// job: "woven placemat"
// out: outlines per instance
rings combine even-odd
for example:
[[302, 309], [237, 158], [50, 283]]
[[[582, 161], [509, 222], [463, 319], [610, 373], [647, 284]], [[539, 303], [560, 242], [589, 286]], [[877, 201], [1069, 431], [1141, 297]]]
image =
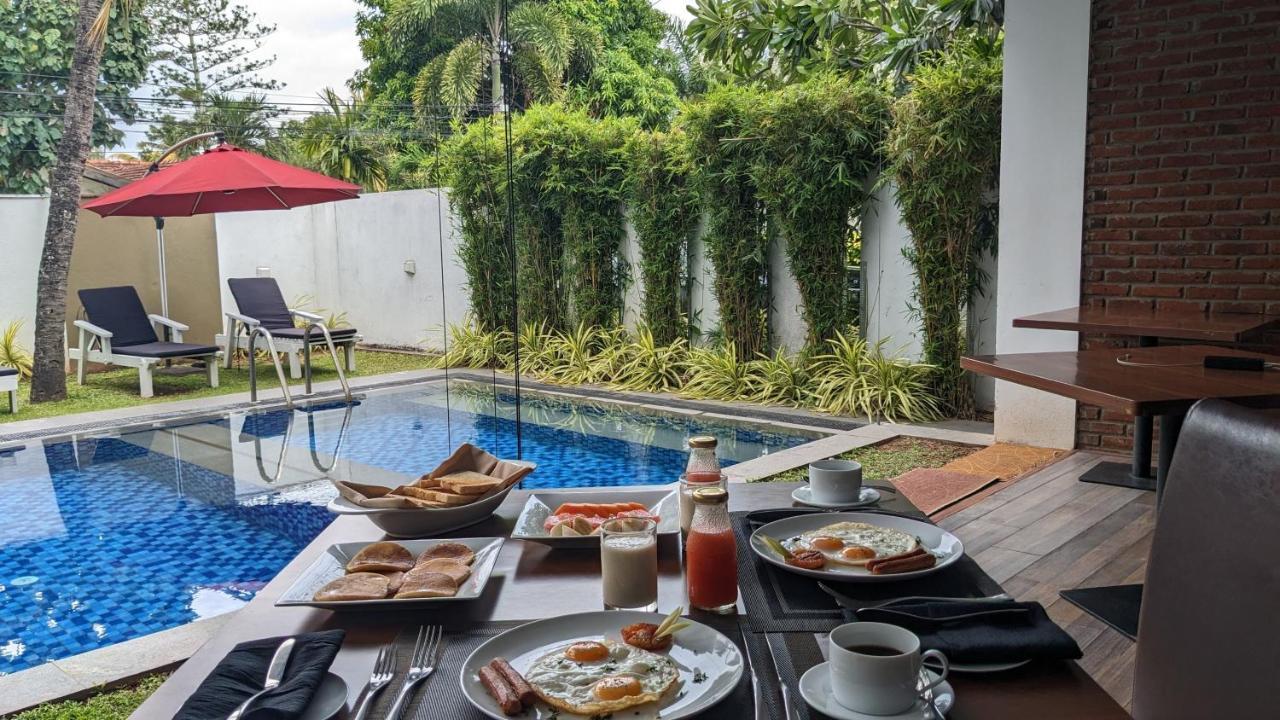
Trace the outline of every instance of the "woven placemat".
[[[438, 669], [415, 689], [412, 699], [403, 715], [403, 720], [484, 720], [487, 716], [475, 709], [466, 698], [459, 683], [460, 672], [464, 662], [477, 647], [498, 634], [522, 624], [518, 622], [496, 622], [482, 624], [463, 630], [445, 632], [446, 646]], [[408, 668], [417, 632], [416, 627], [404, 630], [396, 639], [397, 672], [394, 680], [383, 689], [368, 716], [369, 720], [385, 720]], [[698, 715], [699, 720], [739, 720], [752, 717], [752, 694], [748, 677], [744, 672], [743, 680], [732, 694], [709, 710]], [[699, 617], [698, 621], [711, 626], [731, 639], [743, 651], [744, 640], [735, 617], [713, 618]], [[778, 700], [778, 709], [771, 717], [784, 719]], [[519, 716], [533, 718], [533, 713]]]
[[[753, 632], [827, 632], [846, 621], [843, 611], [833, 598], [820, 588], [817, 580], [780, 569], [758, 558], [750, 546], [750, 536], [758, 524], [752, 522], [748, 513], [730, 513], [737, 543], [740, 593], [747, 612], [744, 620]], [[827, 583], [860, 606], [908, 596], [979, 597], [1001, 593], [1001, 587], [966, 554], [948, 567], [921, 578], [880, 583], [832, 582]]]
[[[814, 633], [783, 633], [777, 634], [751, 633], [749, 639], [761, 689], [771, 710], [771, 718], [785, 719], [780, 700], [779, 680], [788, 686], [793, 708], [800, 720], [830, 720], [828, 716], [812, 709], [806, 704], [799, 691], [799, 679], [806, 671], [825, 661]], [[775, 655], [777, 660], [776, 673], [773, 659]], [[770, 645], [774, 648], [771, 656]]]

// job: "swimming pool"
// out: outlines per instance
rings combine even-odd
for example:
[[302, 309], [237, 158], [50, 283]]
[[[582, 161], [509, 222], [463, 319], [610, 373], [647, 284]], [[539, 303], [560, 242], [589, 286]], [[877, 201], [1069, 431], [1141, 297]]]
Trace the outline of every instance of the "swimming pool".
[[[335, 495], [327, 477], [397, 482], [431, 469], [461, 442], [471, 442], [502, 457], [516, 457], [515, 397], [507, 391], [458, 380], [369, 392], [356, 405], [320, 404], [306, 409], [232, 413], [116, 433], [103, 433], [0, 447], [0, 674], [6, 674], [233, 610], [243, 605], [332, 520], [323, 506]], [[520, 456], [539, 464], [525, 487], [610, 486], [672, 482], [684, 466], [684, 442], [694, 434], [716, 434], [724, 463], [731, 464], [806, 442], [821, 434], [560, 396], [525, 393], [521, 403]]]

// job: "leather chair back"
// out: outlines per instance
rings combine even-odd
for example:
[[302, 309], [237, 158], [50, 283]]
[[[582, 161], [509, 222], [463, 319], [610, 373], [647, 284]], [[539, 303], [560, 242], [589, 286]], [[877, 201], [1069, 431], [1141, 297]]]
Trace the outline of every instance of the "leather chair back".
[[1135, 720], [1162, 720], [1277, 717], [1277, 700], [1272, 689], [1280, 663], [1280, 418], [1215, 399], [1197, 403], [1188, 414], [1173, 457], [1159, 513], [1149, 559], [1138, 634], [1133, 707]]

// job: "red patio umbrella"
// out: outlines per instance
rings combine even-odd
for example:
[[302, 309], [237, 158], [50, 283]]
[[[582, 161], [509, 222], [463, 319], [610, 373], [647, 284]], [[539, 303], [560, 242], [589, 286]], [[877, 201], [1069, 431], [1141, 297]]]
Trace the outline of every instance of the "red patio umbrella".
[[264, 157], [222, 142], [213, 148], [182, 162], [155, 169], [143, 178], [82, 204], [83, 208], [91, 210], [104, 217], [118, 216], [155, 217], [160, 266], [162, 315], [168, 316], [163, 220], [167, 216], [189, 216], [208, 213], [290, 208], [359, 197], [360, 186]]

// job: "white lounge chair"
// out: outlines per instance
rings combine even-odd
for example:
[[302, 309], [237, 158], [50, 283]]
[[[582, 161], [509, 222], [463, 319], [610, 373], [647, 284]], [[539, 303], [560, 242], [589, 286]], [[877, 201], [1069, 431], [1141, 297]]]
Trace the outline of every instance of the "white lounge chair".
[[[225, 349], [226, 368], [230, 368], [237, 345], [243, 340], [247, 345], [248, 333], [258, 326], [267, 331], [269, 350], [288, 354], [291, 379], [300, 379], [302, 375], [300, 356], [303, 350], [305, 330], [295, 326], [295, 317], [317, 325], [310, 335], [310, 345], [323, 345], [326, 341], [325, 333], [319, 330], [322, 316], [288, 307], [275, 278], [229, 278], [227, 282], [237, 305], [239, 313], [227, 312], [226, 335], [217, 337], [217, 342]], [[343, 349], [345, 370], [348, 374], [355, 371], [354, 347], [362, 338], [354, 327], [326, 328], [335, 346]]]
[[[182, 342], [184, 333], [190, 326], [156, 314], [147, 314], [135, 289], [131, 286], [83, 289], [78, 292], [87, 320], [77, 320], [73, 323], [79, 330], [78, 347], [67, 350], [69, 358], [77, 362], [77, 383], [83, 385], [86, 378], [86, 363], [91, 362], [138, 368], [140, 395], [145, 398], [154, 396], [152, 373], [155, 366], [167, 360], [178, 359], [199, 359], [204, 361], [210, 387], [218, 387], [218, 368], [221, 351], [217, 347]], [[156, 333], [160, 325], [168, 329], [173, 341], [161, 341]]]
[[18, 369], [0, 367], [0, 393], [6, 393], [8, 396], [9, 411], [16, 414], [18, 410], [18, 389], [19, 373]]

